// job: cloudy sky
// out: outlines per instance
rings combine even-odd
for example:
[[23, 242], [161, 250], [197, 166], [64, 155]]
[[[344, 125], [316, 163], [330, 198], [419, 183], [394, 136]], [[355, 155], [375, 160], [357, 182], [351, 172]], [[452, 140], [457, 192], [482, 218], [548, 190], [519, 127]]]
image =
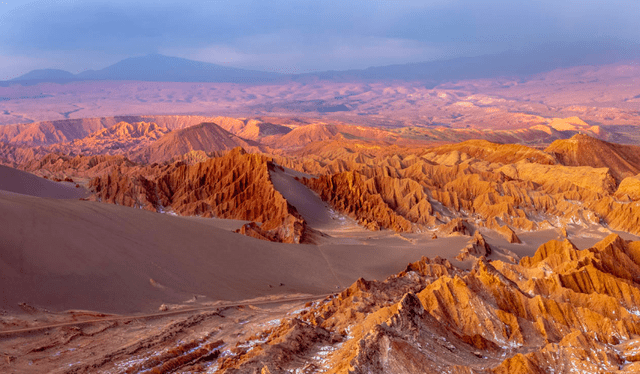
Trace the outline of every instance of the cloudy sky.
[[37, 68], [57, 68], [74, 72], [102, 68], [125, 58], [155, 53], [266, 71], [297, 72], [346, 69], [495, 53], [507, 50], [525, 50], [549, 43], [570, 43], [574, 46], [588, 46], [594, 43], [613, 43], [617, 49], [633, 46], [640, 42], [640, 0], [421, 0], [342, 0], [298, 1], [232, 0], [181, 2], [171, 0], [107, 1], [42, 0], [38, 1], [0, 0], [0, 80], [9, 79]]

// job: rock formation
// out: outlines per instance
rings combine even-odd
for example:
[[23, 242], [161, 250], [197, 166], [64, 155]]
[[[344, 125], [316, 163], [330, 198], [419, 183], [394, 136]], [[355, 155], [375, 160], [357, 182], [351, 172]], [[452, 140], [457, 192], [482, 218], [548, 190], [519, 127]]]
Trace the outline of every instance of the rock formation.
[[469, 271], [458, 269], [445, 260], [425, 258], [408, 266], [406, 270], [381, 282], [360, 280], [334, 298], [328, 298], [283, 321], [280, 326], [267, 331], [265, 342], [254, 349], [218, 360], [221, 373], [257, 370], [281, 374], [303, 361], [310, 367], [330, 373], [404, 373], [427, 372], [472, 373], [624, 372], [632, 373], [637, 356], [631, 347], [637, 346], [640, 321], [637, 301], [640, 296], [640, 242], [628, 242], [613, 234], [591, 248], [579, 251], [571, 242], [550, 242], [540, 247], [534, 257], [522, 259], [518, 265], [496, 261], [489, 263], [481, 256]]
[[223, 156], [190, 165], [180, 162], [166, 165], [134, 166], [124, 165], [105, 175], [93, 178], [88, 185], [94, 193], [93, 199], [100, 201], [161, 212], [171, 212], [182, 215], [239, 219], [258, 222], [244, 226], [241, 233], [267, 240], [297, 243], [303, 239], [305, 223], [295, 209], [273, 187], [268, 172], [271, 162], [267, 157], [247, 153], [239, 147]]
[[132, 124], [127, 122], [120, 122], [115, 125], [98, 131], [80, 139], [76, 139], [71, 142], [52, 145], [47, 148], [48, 152], [63, 153], [74, 155], [129, 154], [149, 145], [169, 132], [169, 130], [154, 123], [138, 122]]
[[596, 168], [609, 168], [610, 172], [619, 183], [624, 178], [637, 175], [640, 171], [640, 147], [631, 145], [614, 144], [585, 135], [578, 134], [566, 140], [557, 140], [544, 150], [556, 158], [561, 164], [569, 166], [588, 166]]
[[462, 249], [460, 254], [455, 258], [460, 261], [465, 261], [473, 257], [477, 258], [482, 257], [488, 257], [492, 253], [492, 249], [480, 232], [476, 231], [473, 238], [470, 240], [468, 245]]
[[257, 144], [251, 141], [247, 141], [232, 134], [223, 129], [214, 123], [203, 123], [198, 125], [175, 131], [168, 134], [132, 155], [132, 159], [142, 162], [151, 163], [155, 163], [167, 161], [193, 151], [203, 151], [207, 153], [218, 151], [230, 150], [236, 147], [251, 148], [257, 149]]

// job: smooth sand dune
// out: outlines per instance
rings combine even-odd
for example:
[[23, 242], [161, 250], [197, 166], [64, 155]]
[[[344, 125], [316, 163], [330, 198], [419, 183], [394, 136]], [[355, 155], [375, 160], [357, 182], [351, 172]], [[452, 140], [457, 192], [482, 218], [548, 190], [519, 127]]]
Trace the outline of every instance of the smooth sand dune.
[[[382, 245], [295, 245], [266, 242], [219, 229], [205, 222], [119, 206], [78, 200], [54, 200], [0, 192], [0, 309], [13, 310], [22, 302], [52, 310], [83, 309], [122, 313], [154, 310], [162, 303], [183, 302], [195, 295], [204, 295], [212, 299], [237, 300], [274, 294], [299, 293], [323, 294], [347, 286], [361, 276], [370, 279], [382, 279], [398, 271], [424, 254], [433, 256], [439, 246], [447, 244], [434, 241], [432, 247], [411, 245], [399, 240], [395, 246], [387, 242]], [[460, 237], [460, 248], [466, 240]]]
[[0, 165], [0, 190], [12, 192], [21, 194], [47, 198], [64, 199], [75, 199], [88, 196], [87, 192], [82, 188], [77, 188], [70, 184], [51, 181], [20, 170]]
[[330, 208], [327, 203], [323, 202], [317, 194], [301, 183], [295, 180], [295, 172], [278, 168], [274, 170], [270, 171], [271, 180], [276, 190], [281, 193], [288, 202], [295, 207], [309, 225], [315, 229], [324, 231], [354, 229], [360, 228], [361, 232], [365, 230], [357, 225], [354, 220], [341, 217]]

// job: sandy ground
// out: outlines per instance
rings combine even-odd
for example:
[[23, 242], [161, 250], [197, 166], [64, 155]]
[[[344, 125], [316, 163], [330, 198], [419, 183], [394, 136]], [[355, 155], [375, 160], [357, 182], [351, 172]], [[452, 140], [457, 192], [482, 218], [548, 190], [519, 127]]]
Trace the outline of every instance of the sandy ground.
[[82, 187], [76, 188], [75, 184], [67, 182], [56, 182], [45, 179], [26, 172], [5, 166], [0, 165], [0, 190], [39, 197], [61, 199], [76, 199], [87, 196], [88, 192]]
[[180, 303], [199, 294], [213, 300], [235, 300], [275, 294], [292, 293], [324, 294], [348, 286], [360, 276], [370, 279], [381, 279], [400, 271], [408, 263], [424, 255], [433, 256], [448, 241], [464, 244], [468, 238], [455, 238], [432, 241], [431, 245], [415, 245], [383, 232], [362, 239], [363, 244], [292, 245], [261, 241], [215, 227], [212, 223], [118, 206], [78, 200], [57, 200], [0, 192], [0, 236], [3, 242], [0, 260], [0, 309], [15, 310], [21, 302], [51, 310], [82, 309], [124, 313], [157, 309], [161, 303]]
[[354, 233], [370, 232], [361, 227], [352, 219], [336, 212], [314, 192], [295, 179], [295, 177], [307, 176], [289, 169], [281, 169], [277, 168], [273, 171], [270, 171], [271, 180], [276, 190], [281, 193], [288, 202], [295, 207], [309, 225], [315, 229], [329, 234]]

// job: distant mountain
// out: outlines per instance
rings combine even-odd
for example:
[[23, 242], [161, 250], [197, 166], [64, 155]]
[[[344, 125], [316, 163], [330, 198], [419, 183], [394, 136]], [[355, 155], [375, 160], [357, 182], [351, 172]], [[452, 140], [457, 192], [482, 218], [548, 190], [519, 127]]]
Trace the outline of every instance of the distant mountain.
[[[516, 77], [524, 77], [561, 68], [583, 65], [593, 65], [608, 64], [620, 61], [640, 59], [640, 46], [620, 46], [602, 42], [594, 42], [587, 45], [559, 43], [545, 45], [518, 51], [508, 51], [497, 54], [425, 62], [372, 67], [366, 69], [338, 71], [329, 71], [292, 75], [242, 69], [156, 54], [126, 59], [100, 70], [89, 70], [76, 75], [60, 70], [36, 70], [10, 81], [0, 82], [0, 87], [16, 82], [31, 84], [42, 82], [51, 82], [79, 80], [122, 80], [168, 82], [198, 82], [263, 83], [291, 81], [305, 82], [319, 80], [337, 81], [366, 80], [392, 80], [423, 81], [428, 84], [436, 85], [443, 82], [467, 79], [492, 78], [503, 76]], [[326, 111], [341, 111], [342, 107], [329, 107]]]
[[303, 74], [295, 76], [293, 80], [302, 81], [313, 79], [339, 81], [366, 80], [389, 80], [426, 81], [435, 84], [451, 81], [469, 79], [492, 78], [504, 76], [517, 77], [524, 77], [561, 68], [584, 65], [595, 65], [608, 64], [626, 60], [635, 60], [640, 59], [640, 48], [632, 48], [604, 43], [594, 42], [588, 45], [564, 43], [551, 43], [524, 50], [511, 50], [496, 54], [466, 57], [417, 63], [402, 64], [374, 67], [359, 70], [331, 71]]
[[13, 79], [10, 81], [69, 81], [77, 79], [75, 75], [67, 71], [56, 69], [41, 69], [37, 70], [34, 70], [28, 73]]
[[281, 74], [241, 69], [175, 57], [171, 57], [155, 54], [140, 57], [128, 58], [108, 67], [96, 71], [90, 70], [78, 74], [77, 78], [85, 80], [128, 80], [170, 82], [222, 82], [245, 83], [260, 83], [272, 81], [280, 78]]

